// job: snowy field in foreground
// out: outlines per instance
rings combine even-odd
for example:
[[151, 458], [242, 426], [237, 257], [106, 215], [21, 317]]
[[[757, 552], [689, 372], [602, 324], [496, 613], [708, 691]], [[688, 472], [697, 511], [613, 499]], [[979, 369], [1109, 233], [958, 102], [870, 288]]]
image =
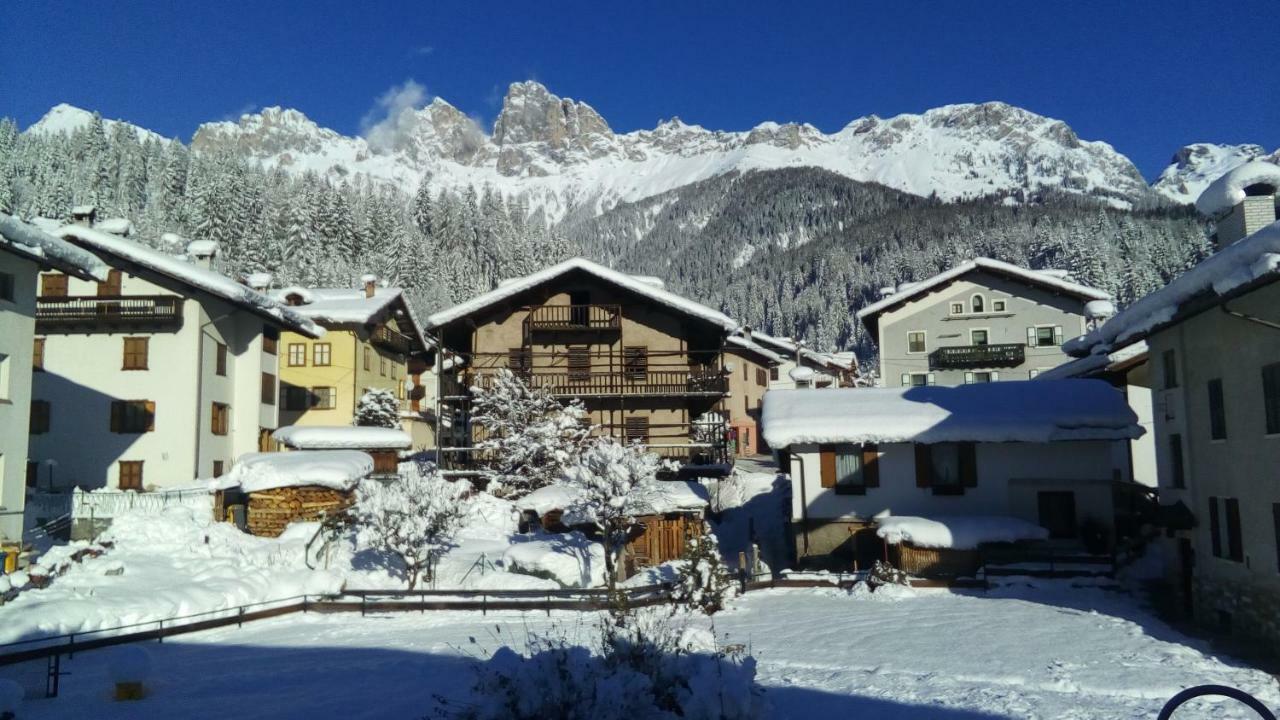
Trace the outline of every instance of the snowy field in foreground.
[[[715, 618], [715, 631], [726, 643], [747, 643], [759, 662], [759, 682], [768, 688], [777, 718], [838, 717], [962, 720], [983, 718], [1072, 719], [1153, 718], [1164, 701], [1181, 688], [1207, 682], [1226, 683], [1254, 693], [1273, 708], [1280, 706], [1277, 684], [1269, 675], [1208, 656], [1195, 644], [1138, 609], [1127, 597], [1100, 590], [1047, 583], [1045, 588], [994, 590], [984, 596], [918, 590], [913, 598], [888, 599], [824, 590], [777, 590], [752, 593]], [[20, 718], [133, 718], [144, 717], [222, 718], [416, 718], [428, 714], [434, 694], [455, 698], [469, 681], [468, 664], [504, 643], [522, 648], [526, 632], [555, 624], [588, 640], [594, 635], [591, 615], [429, 613], [361, 618], [357, 616], [296, 616], [177, 638], [148, 646], [157, 669], [146, 701], [116, 704], [109, 699], [108, 669], [114, 650], [93, 651], [66, 662], [61, 698], [25, 702]], [[1178, 718], [1247, 718], [1240, 708], [1201, 701], [1180, 711]], [[39, 666], [22, 667], [27, 684], [42, 682]], [[17, 669], [0, 669], [0, 676], [15, 677]]]

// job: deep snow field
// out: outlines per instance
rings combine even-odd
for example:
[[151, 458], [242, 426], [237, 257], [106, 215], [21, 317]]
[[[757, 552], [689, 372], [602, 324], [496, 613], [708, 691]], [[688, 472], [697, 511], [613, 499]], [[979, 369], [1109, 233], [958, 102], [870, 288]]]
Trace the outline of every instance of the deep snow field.
[[[1038, 587], [1010, 587], [972, 596], [936, 590], [873, 594], [825, 590], [773, 590], [753, 592], [713, 619], [720, 642], [746, 644], [759, 662], [758, 681], [766, 688], [777, 718], [829, 717], [926, 719], [1041, 718], [1047, 720], [1153, 718], [1165, 700], [1183, 687], [1209, 682], [1230, 684], [1254, 693], [1272, 707], [1280, 707], [1280, 691], [1270, 675], [1209, 656], [1197, 645], [1150, 617], [1125, 596], [1055, 580]], [[112, 702], [109, 669], [118, 648], [82, 653], [65, 662], [60, 698], [24, 701], [21, 718], [302, 718], [418, 718], [431, 711], [434, 696], [458, 697], [470, 680], [468, 665], [504, 643], [522, 649], [527, 633], [548, 630], [588, 640], [593, 636], [594, 615], [507, 612], [488, 615], [444, 612], [363, 617], [352, 615], [299, 615], [181, 637], [148, 646], [156, 669], [143, 702]], [[1203, 700], [1180, 711], [1177, 718], [1251, 718], [1245, 709]], [[0, 669], [0, 675], [40, 686], [44, 665]]]

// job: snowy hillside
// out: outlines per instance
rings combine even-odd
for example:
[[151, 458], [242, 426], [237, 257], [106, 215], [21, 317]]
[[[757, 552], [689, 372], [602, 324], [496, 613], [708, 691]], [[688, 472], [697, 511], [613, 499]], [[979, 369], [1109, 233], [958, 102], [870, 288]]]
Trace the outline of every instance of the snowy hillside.
[[[588, 104], [554, 95], [542, 85], [531, 81], [511, 84], [491, 133], [439, 97], [422, 106], [393, 106], [388, 117], [367, 130], [364, 137], [349, 137], [318, 125], [299, 111], [274, 107], [227, 122], [206, 123], [197, 130], [191, 144], [196, 151], [229, 149], [267, 165], [295, 172], [312, 171], [336, 179], [362, 175], [391, 182], [412, 193], [424, 175], [436, 189], [488, 185], [508, 196], [524, 196], [531, 208], [544, 208], [550, 220], [559, 220], [574, 210], [596, 213], [733, 171], [803, 167], [823, 168], [855, 180], [875, 182], [913, 194], [953, 200], [1049, 188], [1104, 198], [1121, 208], [1152, 195], [1133, 163], [1106, 143], [1080, 140], [1065, 123], [999, 102], [943, 106], [917, 115], [858, 118], [833, 134], [825, 134], [809, 124], [764, 123], [747, 131], [713, 131], [672, 118], [653, 129], [619, 134]], [[27, 131], [69, 130], [87, 123], [88, 113], [62, 104]]]
[[[69, 134], [77, 130], [88, 127], [93, 119], [93, 113], [62, 102], [53, 107], [38, 121], [27, 128], [26, 132], [34, 134], [60, 133]], [[103, 123], [108, 134], [114, 131], [118, 125], [133, 129], [141, 143], [152, 139], [163, 142], [168, 140], [157, 133], [121, 120], [104, 119]]]
[[1215, 180], [1230, 170], [1254, 159], [1260, 158], [1280, 164], [1280, 149], [1268, 156], [1262, 146], [1252, 144], [1230, 145], [1207, 143], [1195, 143], [1182, 148], [1176, 153], [1171, 162], [1152, 186], [1155, 192], [1177, 203], [1186, 204], [1194, 203], [1204, 189]]

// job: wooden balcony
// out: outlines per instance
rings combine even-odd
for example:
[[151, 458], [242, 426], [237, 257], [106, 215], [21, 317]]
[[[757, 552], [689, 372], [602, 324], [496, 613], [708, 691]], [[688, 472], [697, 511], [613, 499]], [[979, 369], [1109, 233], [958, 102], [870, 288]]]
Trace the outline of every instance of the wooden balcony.
[[371, 333], [370, 340], [372, 344], [393, 353], [404, 355], [409, 355], [413, 348], [413, 343], [410, 338], [384, 325], [380, 325]]
[[532, 308], [525, 320], [526, 330], [531, 331], [608, 331], [621, 329], [621, 313], [619, 305], [592, 305], [544, 305]]
[[1025, 358], [1025, 346], [1021, 344], [997, 344], [989, 345], [950, 346], [938, 348], [929, 355], [929, 369], [962, 369], [996, 367], [1011, 367], [1021, 365]]
[[43, 296], [37, 298], [36, 317], [36, 331], [40, 333], [135, 331], [175, 331], [182, 326], [182, 298], [178, 296], [116, 296], [75, 297]]
[[[568, 398], [632, 396], [703, 397], [717, 397], [727, 393], [727, 380], [722, 374], [682, 371], [620, 372], [561, 372], [557, 373], [529, 372], [516, 372], [530, 386], [548, 388], [555, 397]], [[479, 373], [473, 377], [470, 384], [488, 389], [494, 381], [494, 373]]]

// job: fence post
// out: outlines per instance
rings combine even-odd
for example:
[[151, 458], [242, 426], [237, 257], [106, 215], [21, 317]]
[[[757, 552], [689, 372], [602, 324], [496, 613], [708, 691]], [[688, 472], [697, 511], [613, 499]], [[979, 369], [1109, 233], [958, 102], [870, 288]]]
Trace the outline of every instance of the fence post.
[[68, 637], [69, 644], [68, 645], [68, 659], [74, 659], [74, 633], [70, 633]]
[[551, 601], [552, 595], [548, 591], [546, 599], [547, 604], [546, 609], [546, 613], [548, 617], [551, 615]]
[[159, 628], [158, 631], [158, 642], [163, 643], [164, 620], [162, 619], [158, 621]]
[[243, 618], [245, 610], [244, 606], [239, 606], [237, 614], [237, 627], [242, 629]]
[[365, 617], [366, 611], [367, 595], [361, 595], [361, 613], [362, 617]]

